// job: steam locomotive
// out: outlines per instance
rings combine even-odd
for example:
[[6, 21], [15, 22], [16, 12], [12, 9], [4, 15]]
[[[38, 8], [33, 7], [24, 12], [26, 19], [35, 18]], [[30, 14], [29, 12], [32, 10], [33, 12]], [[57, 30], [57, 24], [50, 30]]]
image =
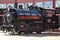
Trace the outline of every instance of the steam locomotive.
[[[35, 6], [37, 7], [30, 6], [28, 10], [23, 9], [21, 5], [20, 8], [21, 9], [10, 9], [10, 10], [5, 17], [5, 21], [6, 21], [4, 25], [3, 24], [3, 29], [4, 31], [8, 31], [9, 33], [9, 31], [14, 34], [16, 31], [19, 35], [22, 31], [23, 32], [26, 34], [34, 32], [41, 33], [43, 31], [45, 31], [49, 28], [54, 29], [58, 29], [60, 26], [58, 25], [60, 22], [59, 21], [60, 17], [58, 16], [59, 15], [59, 8], [53, 9], [46, 9], [39, 7]], [[57, 12], [58, 14], [57, 16]]]

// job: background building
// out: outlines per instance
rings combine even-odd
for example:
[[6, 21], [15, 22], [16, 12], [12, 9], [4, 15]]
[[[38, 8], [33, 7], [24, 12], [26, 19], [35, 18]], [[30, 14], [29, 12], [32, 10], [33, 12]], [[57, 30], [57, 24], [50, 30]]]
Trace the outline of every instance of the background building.
[[[11, 5], [13, 8], [14, 6], [15, 1], [19, 4], [17, 5], [23, 5], [23, 8], [26, 8], [27, 6], [28, 4], [28, 6], [33, 5], [40, 7], [49, 8], [53, 8], [53, 0], [4, 0], [0, 0], [0, 8], [5, 8], [9, 6], [7, 5]], [[60, 6], [59, 2], [60, 2], [59, 0], [54, 0], [56, 1], [56, 5], [54, 6], [59, 7]]]

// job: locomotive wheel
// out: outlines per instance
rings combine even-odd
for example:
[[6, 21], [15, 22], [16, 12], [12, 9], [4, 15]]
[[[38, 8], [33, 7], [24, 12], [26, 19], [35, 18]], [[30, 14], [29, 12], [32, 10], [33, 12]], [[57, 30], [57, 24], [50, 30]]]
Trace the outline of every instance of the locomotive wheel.
[[24, 34], [29, 34], [29, 32], [25, 31]]
[[7, 31], [7, 29], [4, 29], [3, 32], [6, 33]]
[[31, 32], [30, 32], [31, 34], [33, 33]]
[[41, 34], [41, 32], [37, 32], [37, 34]]
[[19, 32], [18, 30], [17, 34], [21, 34], [20, 30]]
[[15, 34], [15, 29], [12, 29], [10, 32], [10, 34]]
[[18, 34], [21, 34], [21, 32], [18, 32]]

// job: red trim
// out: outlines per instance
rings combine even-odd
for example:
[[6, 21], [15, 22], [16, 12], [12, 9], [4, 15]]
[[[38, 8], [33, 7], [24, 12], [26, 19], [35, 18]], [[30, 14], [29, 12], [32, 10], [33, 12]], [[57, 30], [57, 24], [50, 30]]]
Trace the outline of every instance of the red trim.
[[56, 16], [60, 16], [60, 14], [56, 14]]
[[4, 16], [4, 14], [0, 14], [0, 16]]
[[19, 18], [23, 20], [26, 19], [30, 19], [28, 20], [32, 19], [37, 20], [41, 19], [41, 16], [20, 16]]

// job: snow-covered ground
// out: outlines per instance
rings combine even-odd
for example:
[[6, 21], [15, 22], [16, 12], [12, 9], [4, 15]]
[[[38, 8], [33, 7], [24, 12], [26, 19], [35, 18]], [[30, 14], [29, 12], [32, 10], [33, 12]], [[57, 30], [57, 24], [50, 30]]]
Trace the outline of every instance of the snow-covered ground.
[[36, 34], [30, 34], [24, 35], [26, 34], [14, 35], [10, 35], [7, 33], [3, 33], [1, 30], [0, 32], [0, 40], [60, 40], [60, 33], [48, 33]]

